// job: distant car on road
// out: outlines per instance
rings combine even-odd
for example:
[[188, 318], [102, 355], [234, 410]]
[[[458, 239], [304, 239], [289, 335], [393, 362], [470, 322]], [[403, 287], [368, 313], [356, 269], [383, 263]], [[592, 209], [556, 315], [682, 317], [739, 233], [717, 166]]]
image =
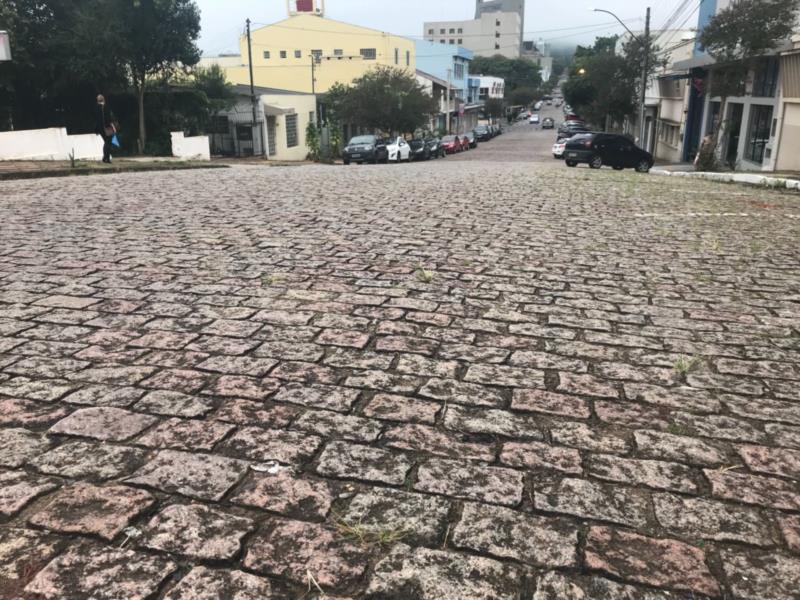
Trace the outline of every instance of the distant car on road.
[[564, 154], [565, 162], [568, 167], [574, 167], [581, 163], [586, 163], [593, 169], [599, 169], [603, 166], [610, 166], [616, 170], [632, 168], [641, 173], [647, 173], [652, 167], [654, 160], [650, 153], [638, 147], [628, 138], [622, 135], [602, 133], [594, 133], [584, 136], [575, 136], [567, 141]]
[[468, 140], [469, 148], [476, 148], [478, 144], [478, 141], [474, 131], [467, 131], [464, 135], [467, 139]]
[[410, 141], [409, 144], [411, 156], [411, 160], [429, 160], [432, 156], [432, 152], [430, 144], [426, 140], [417, 138]]
[[435, 159], [440, 157], [444, 157], [446, 153], [442, 145], [440, 138], [433, 136], [435, 137], [430, 137], [425, 140], [430, 149], [431, 157]]
[[538, 101], [534, 106], [534, 110], [539, 111], [543, 107], [543, 103], [542, 101]]
[[534, 114], [530, 116], [529, 121], [530, 124], [539, 124], [540, 122], [540, 117], [538, 114]]
[[399, 136], [386, 145], [388, 153], [388, 160], [399, 163], [400, 162], [410, 160], [410, 147], [403, 137]]
[[374, 135], [362, 135], [351, 138], [342, 153], [343, 163], [347, 166], [350, 162], [363, 163], [367, 162], [371, 163], [384, 162], [388, 161], [388, 153], [386, 141]]
[[474, 132], [478, 141], [482, 142], [491, 140], [492, 135], [490, 130], [487, 125], [479, 125], [475, 127]]
[[555, 127], [555, 123], [553, 119], [549, 117], [547, 117], [542, 120], [541, 127], [543, 129], [552, 129]]
[[445, 135], [441, 140], [442, 146], [447, 154], [454, 154], [462, 151], [462, 146], [461, 141], [459, 137], [455, 135]]

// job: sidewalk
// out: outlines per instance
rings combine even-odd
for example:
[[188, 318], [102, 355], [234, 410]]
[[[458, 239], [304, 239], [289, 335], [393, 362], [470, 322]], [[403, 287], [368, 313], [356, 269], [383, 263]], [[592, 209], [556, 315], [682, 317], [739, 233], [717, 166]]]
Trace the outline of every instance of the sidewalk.
[[69, 161], [32, 160], [16, 161], [0, 161], [0, 181], [8, 180], [83, 175], [166, 170], [179, 170], [205, 168], [228, 168], [226, 164], [214, 163], [206, 161], [186, 161], [171, 157], [130, 157], [116, 160], [110, 165], [95, 161], [77, 161], [72, 168]]

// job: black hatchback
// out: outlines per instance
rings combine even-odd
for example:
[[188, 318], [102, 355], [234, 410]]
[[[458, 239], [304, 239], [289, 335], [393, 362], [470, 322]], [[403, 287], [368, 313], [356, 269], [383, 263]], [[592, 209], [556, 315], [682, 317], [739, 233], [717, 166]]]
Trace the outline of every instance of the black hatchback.
[[628, 138], [622, 135], [602, 133], [592, 133], [573, 137], [567, 141], [564, 153], [565, 162], [568, 167], [574, 167], [580, 163], [585, 163], [595, 170], [605, 166], [610, 166], [616, 170], [632, 168], [639, 172], [645, 173], [649, 171], [653, 165], [653, 158], [650, 153], [638, 147]]
[[388, 161], [388, 150], [384, 140], [374, 135], [361, 135], [352, 138], [344, 148], [342, 153], [343, 163], [347, 166], [350, 162], [361, 163], [367, 162], [374, 163]]

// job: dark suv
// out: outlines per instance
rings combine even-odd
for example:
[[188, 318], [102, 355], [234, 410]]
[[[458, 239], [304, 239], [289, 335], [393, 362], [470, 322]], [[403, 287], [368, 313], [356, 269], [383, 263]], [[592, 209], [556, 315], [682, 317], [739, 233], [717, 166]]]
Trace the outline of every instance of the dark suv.
[[475, 127], [474, 131], [476, 138], [479, 142], [488, 141], [493, 137], [489, 126], [485, 125], [479, 125]]
[[388, 162], [388, 152], [385, 140], [381, 139], [374, 135], [362, 135], [351, 138], [342, 153], [343, 162], [346, 166], [351, 162], [362, 163], [369, 162], [374, 164], [378, 162]]
[[598, 169], [604, 166], [610, 166], [617, 170], [632, 168], [639, 172], [645, 173], [649, 171], [653, 164], [653, 156], [648, 152], [639, 148], [628, 138], [621, 135], [602, 133], [592, 133], [585, 135], [577, 135], [567, 141], [564, 153], [565, 162], [568, 167], [574, 167], [580, 163], [587, 163], [592, 169]]

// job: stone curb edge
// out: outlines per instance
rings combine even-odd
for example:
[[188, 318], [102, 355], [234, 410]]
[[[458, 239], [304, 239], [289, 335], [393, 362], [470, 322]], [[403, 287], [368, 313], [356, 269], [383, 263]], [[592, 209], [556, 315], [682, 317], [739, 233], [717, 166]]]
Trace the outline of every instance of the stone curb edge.
[[773, 177], [751, 174], [719, 173], [711, 172], [699, 172], [671, 171], [652, 169], [649, 174], [660, 176], [665, 176], [695, 178], [725, 183], [735, 183], [767, 188], [778, 189], [800, 190], [800, 180]]

